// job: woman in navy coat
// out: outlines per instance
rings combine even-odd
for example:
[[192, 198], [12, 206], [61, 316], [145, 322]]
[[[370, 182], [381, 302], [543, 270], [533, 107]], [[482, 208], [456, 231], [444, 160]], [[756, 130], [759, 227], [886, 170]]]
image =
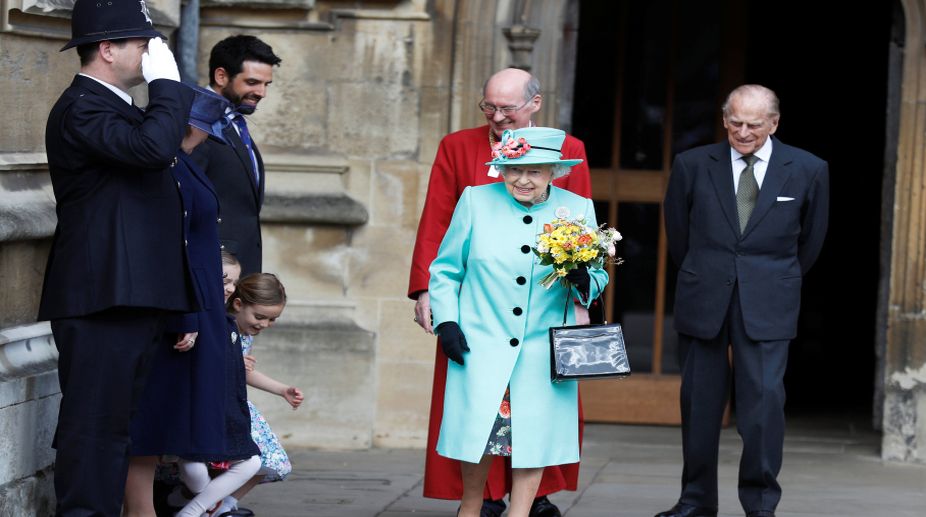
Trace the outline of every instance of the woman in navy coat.
[[211, 182], [189, 157], [193, 149], [209, 137], [225, 142], [221, 131], [227, 123], [225, 115], [230, 103], [222, 97], [202, 88], [194, 87], [196, 94], [190, 114], [188, 130], [171, 170], [182, 200], [185, 261], [194, 282], [194, 292], [202, 311], [176, 315], [167, 322], [164, 340], [152, 359], [149, 377], [131, 426], [131, 460], [125, 499], [127, 515], [154, 515], [151, 496], [155, 466], [160, 455], [173, 455], [196, 461], [244, 459], [258, 453], [256, 446], [244, 457], [233, 457], [228, 454], [225, 423], [226, 403], [226, 366], [229, 335], [227, 331], [218, 226], [220, 222], [218, 200]]

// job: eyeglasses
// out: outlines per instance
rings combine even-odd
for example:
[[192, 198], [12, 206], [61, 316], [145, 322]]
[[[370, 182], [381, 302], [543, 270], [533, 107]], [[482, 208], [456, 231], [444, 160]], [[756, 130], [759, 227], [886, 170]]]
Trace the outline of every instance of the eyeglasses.
[[500, 112], [505, 116], [509, 116], [519, 111], [531, 102], [532, 98], [520, 106], [506, 106], [500, 107], [487, 103], [483, 100], [478, 105], [484, 114], [488, 116], [493, 116], [496, 112]]

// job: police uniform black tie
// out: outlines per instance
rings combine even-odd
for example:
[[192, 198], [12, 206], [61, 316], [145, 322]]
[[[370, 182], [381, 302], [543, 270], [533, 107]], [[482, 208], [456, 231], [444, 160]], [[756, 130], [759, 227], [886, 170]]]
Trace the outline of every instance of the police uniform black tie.
[[759, 190], [754, 171], [754, 164], [760, 159], [753, 155], [745, 155], [741, 157], [747, 164], [740, 175], [738, 187], [736, 195], [737, 208], [741, 232], [742, 233], [747, 225], [750, 216], [755, 206]]

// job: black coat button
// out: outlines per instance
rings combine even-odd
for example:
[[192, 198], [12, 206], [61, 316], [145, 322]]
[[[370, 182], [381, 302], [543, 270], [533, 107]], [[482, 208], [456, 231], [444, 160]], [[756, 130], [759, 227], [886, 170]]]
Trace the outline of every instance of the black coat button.
[[520, 316], [523, 312], [523, 310], [519, 307], [515, 307], [513, 310], [513, 314], [517, 316]]
[[520, 276], [516, 278], [516, 282], [520, 285], [523, 285], [527, 282], [526, 281], [525, 277], [521, 276]]
[[512, 338], [509, 342], [510, 346], [515, 347], [519, 345], [519, 340], [516, 338]]
[[522, 253], [526, 254], [530, 252], [530, 246], [527, 245], [523, 245], [521, 248]]
[[523, 222], [526, 224], [531, 224], [533, 220], [531, 216], [530, 215], [526, 215], [525, 217], [524, 215]]

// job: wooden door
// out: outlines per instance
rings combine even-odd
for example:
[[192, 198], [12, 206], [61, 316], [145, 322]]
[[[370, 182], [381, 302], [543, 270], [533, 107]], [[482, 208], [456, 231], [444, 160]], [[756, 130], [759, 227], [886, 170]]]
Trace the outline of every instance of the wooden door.
[[612, 280], [605, 294], [606, 319], [622, 323], [633, 373], [625, 380], [583, 382], [581, 388], [586, 421], [679, 424], [679, 354], [672, 316], [676, 268], [668, 257], [661, 206], [674, 154], [719, 139], [721, 97], [734, 85], [741, 74], [741, 53], [725, 51], [738, 35], [729, 21], [745, 19], [732, 0], [717, 0], [695, 3], [666, 0], [626, 0], [618, 2], [581, 2], [573, 127], [573, 132], [586, 142], [592, 177], [592, 189], [599, 221], [615, 226], [625, 237], [618, 249], [625, 263], [608, 269]]

